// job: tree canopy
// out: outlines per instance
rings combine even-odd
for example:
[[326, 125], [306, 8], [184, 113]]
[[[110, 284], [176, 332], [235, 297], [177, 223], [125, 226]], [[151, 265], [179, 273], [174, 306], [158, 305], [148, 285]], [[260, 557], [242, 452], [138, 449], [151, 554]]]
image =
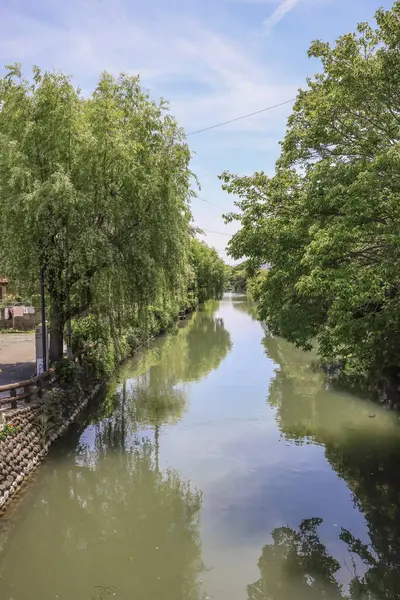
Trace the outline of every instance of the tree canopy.
[[247, 288], [248, 273], [247, 272], [247, 261], [244, 261], [236, 265], [228, 267], [228, 283], [231, 289], [235, 292], [245, 292]]
[[40, 269], [44, 269], [46, 290], [50, 303], [51, 325], [51, 359], [57, 359], [62, 355], [63, 329], [67, 319], [95, 312], [129, 319], [140, 310], [150, 305], [172, 303], [176, 308], [185, 304], [188, 287], [192, 286], [204, 300], [220, 293], [221, 283], [216, 274], [224, 265], [214, 251], [192, 239], [190, 200], [190, 153], [183, 131], [169, 113], [166, 101], [155, 102], [140, 86], [139, 78], [121, 74], [117, 79], [104, 72], [90, 97], [84, 97], [67, 76], [34, 68], [32, 80], [24, 79], [20, 65], [13, 65], [0, 81], [0, 255], [4, 272], [37, 293]]
[[346, 373], [369, 383], [391, 380], [400, 373], [400, 297], [399, 293], [400, 231], [400, 75], [400, 2], [396, 1], [391, 10], [379, 10], [376, 14], [377, 28], [361, 22], [356, 33], [341, 36], [333, 46], [321, 41], [312, 42], [309, 57], [321, 59], [322, 71], [307, 81], [307, 87], [299, 91], [273, 177], [261, 172], [244, 178], [226, 172], [221, 175], [224, 189], [239, 196], [239, 213], [226, 215], [227, 220], [240, 220], [242, 227], [229, 243], [230, 254], [236, 259], [247, 255], [255, 264], [270, 263], [268, 275], [256, 288], [260, 314], [272, 331], [306, 350], [316, 342], [323, 361], [340, 364]]
[[191, 257], [194, 273], [192, 290], [202, 303], [208, 299], [219, 299], [224, 291], [226, 276], [226, 270], [225, 265], [215, 249], [210, 247], [206, 244], [193, 238], [191, 248]]

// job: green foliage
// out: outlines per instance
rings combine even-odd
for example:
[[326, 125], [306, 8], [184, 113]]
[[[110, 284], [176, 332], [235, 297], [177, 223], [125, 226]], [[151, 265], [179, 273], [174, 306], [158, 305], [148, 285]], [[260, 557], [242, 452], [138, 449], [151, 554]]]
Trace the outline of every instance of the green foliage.
[[13, 65], [0, 81], [0, 256], [6, 273], [16, 281], [22, 281], [32, 293], [36, 292], [40, 268], [45, 267], [45, 283], [51, 310], [51, 359], [58, 360], [62, 354], [63, 327], [68, 317], [78, 317], [92, 311], [108, 315], [111, 307], [125, 317], [126, 306], [143, 307], [155, 302], [162, 294], [180, 298], [185, 294], [187, 280], [191, 214], [188, 207], [190, 176], [190, 153], [182, 131], [169, 113], [165, 102], [155, 103], [140, 86], [138, 78], [122, 74], [117, 80], [104, 72], [90, 98], [83, 98], [67, 76], [42, 71], [35, 67], [32, 82], [23, 78], [19, 65]]
[[203, 302], [209, 299], [219, 299], [222, 295], [225, 287], [226, 275], [226, 270], [224, 262], [219, 256], [216, 250], [201, 242], [196, 239], [192, 239], [191, 244], [191, 259], [193, 268], [192, 283], [189, 287], [189, 293], [192, 291], [199, 302]]
[[226, 215], [227, 221], [238, 219], [243, 227], [230, 241], [230, 254], [237, 259], [246, 255], [256, 264], [270, 263], [271, 267], [266, 278], [258, 282], [254, 291], [259, 303], [260, 317], [266, 321], [271, 331], [307, 350], [315, 341], [323, 361], [341, 364], [345, 374], [370, 383], [395, 380], [400, 373], [400, 237], [400, 92], [398, 39], [400, 34], [400, 2], [395, 2], [391, 11], [378, 10], [376, 17], [378, 26], [375, 30], [366, 24], [359, 24], [357, 33], [341, 36], [334, 46], [318, 41], [312, 44], [308, 55], [321, 60], [323, 69], [298, 94], [274, 177], [259, 172], [249, 177], [238, 177], [225, 172], [221, 177], [224, 189], [239, 196], [239, 214]]
[[78, 385], [82, 379], [83, 375], [82, 368], [79, 364], [69, 360], [64, 357], [56, 363], [55, 362], [55, 367], [60, 379], [59, 378], [60, 385], [70, 387]]
[[247, 288], [248, 279], [247, 260], [237, 265], [229, 267], [227, 278], [228, 286], [232, 291], [237, 292], [245, 292]]
[[0, 432], [0, 441], [4, 441], [5, 440], [9, 437], [16, 435], [20, 429], [20, 426], [17, 426], [12, 423], [7, 423]]
[[248, 280], [247, 287], [247, 291], [249, 296], [254, 300], [258, 302], [262, 296], [262, 291], [268, 275], [268, 270], [259, 270], [255, 275]]
[[112, 319], [107, 319], [100, 316], [90, 315], [76, 320], [73, 324], [73, 334], [72, 341], [74, 354], [84, 350], [84, 354], [79, 357], [79, 362], [86, 376], [91, 380], [99, 381], [109, 376], [119, 363], [122, 360], [130, 354], [130, 348], [126, 337], [126, 333], [120, 328], [114, 328]]
[[[182, 310], [193, 310], [199, 302], [208, 299], [207, 294], [214, 293], [217, 285], [223, 288], [224, 282], [222, 278], [216, 281], [211, 279], [212, 272], [210, 268], [210, 284], [206, 290], [195, 288], [179, 303], [171, 297], [161, 300], [155, 305], [150, 305], [131, 317], [131, 321], [118, 324], [114, 314], [110, 313], [109, 318], [92, 315], [78, 319], [73, 323], [73, 353], [75, 354], [84, 349], [86, 350], [80, 361], [86, 376], [97, 381], [103, 380], [111, 374], [119, 364], [139, 347], [157, 334], [167, 330], [177, 323], [179, 314]], [[197, 274], [202, 267], [203, 272], [213, 264], [208, 263], [194, 264], [195, 282], [197, 282]], [[194, 315], [187, 329], [191, 330], [192, 326], [197, 322], [198, 316]], [[201, 257], [208, 256], [209, 247], [205, 246], [205, 250], [201, 253]], [[215, 269], [213, 277], [217, 273], [220, 277], [222, 270]], [[210, 325], [214, 329], [214, 320]], [[181, 358], [185, 357], [182, 349]], [[205, 351], [210, 353], [210, 348]]]
[[37, 421], [42, 448], [44, 448], [47, 442], [48, 436], [51, 429], [51, 424], [50, 419], [47, 413], [41, 412], [38, 417]]

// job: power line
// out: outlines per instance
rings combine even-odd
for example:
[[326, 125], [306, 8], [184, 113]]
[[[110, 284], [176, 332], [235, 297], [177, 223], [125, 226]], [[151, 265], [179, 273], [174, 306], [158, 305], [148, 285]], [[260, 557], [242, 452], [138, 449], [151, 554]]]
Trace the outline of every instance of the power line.
[[224, 208], [220, 205], [206, 199], [199, 196], [193, 196], [196, 198], [210, 204], [222, 209]]
[[201, 230], [204, 231], [209, 232], [207, 233], [212, 233], [216, 234], [223, 235], [230, 237], [231, 237], [231, 234], [221, 232], [205, 229], [200, 227]]
[[275, 105], [241, 116], [227, 121], [223, 122], [201, 129], [188, 133], [186, 137], [193, 135], [213, 129], [219, 127], [241, 120], [249, 117], [254, 116], [290, 103], [295, 101], [295, 98]]

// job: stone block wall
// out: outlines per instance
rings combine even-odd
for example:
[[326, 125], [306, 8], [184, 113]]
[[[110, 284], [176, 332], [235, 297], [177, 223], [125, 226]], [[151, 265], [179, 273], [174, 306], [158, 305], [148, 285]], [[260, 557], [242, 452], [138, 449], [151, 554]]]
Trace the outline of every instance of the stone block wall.
[[35, 467], [38, 463], [43, 449], [40, 437], [38, 419], [38, 415], [40, 408], [40, 404], [14, 410], [11, 414], [6, 415], [4, 419], [5, 423], [12, 424], [19, 427], [18, 431], [15, 435], [9, 436], [4, 440], [0, 440], [0, 508], [5, 504], [16, 491], [23, 482], [25, 478]]
[[[0, 441], [0, 510], [4, 510], [5, 506], [11, 501], [26, 479], [37, 467], [48, 452], [51, 445], [58, 437], [64, 433], [78, 414], [99, 391], [99, 385], [90, 394], [83, 397], [74, 391], [66, 392], [58, 388], [54, 389], [47, 393], [43, 400], [22, 408], [8, 411], [3, 413], [3, 423], [0, 427], [0, 433], [7, 424], [12, 424], [19, 427], [18, 432]], [[49, 399], [53, 417], [46, 419], [45, 433], [39, 419], [49, 406]], [[66, 405], [69, 409], [67, 416], [59, 404], [59, 412], [53, 410], [59, 399], [64, 399], [67, 393], [67, 401]]]

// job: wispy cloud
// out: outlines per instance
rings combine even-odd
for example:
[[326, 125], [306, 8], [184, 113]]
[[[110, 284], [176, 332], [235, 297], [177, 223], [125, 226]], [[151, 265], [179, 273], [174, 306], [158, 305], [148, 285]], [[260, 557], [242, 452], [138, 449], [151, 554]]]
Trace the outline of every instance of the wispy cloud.
[[263, 26], [263, 33], [268, 34], [290, 11], [302, 0], [283, 0], [276, 8], [270, 16], [264, 21]]
[[[57, 68], [73, 74], [82, 88], [90, 90], [100, 72], [105, 68], [116, 74], [121, 71], [141, 74], [144, 85], [152, 90], [153, 96], [163, 95], [170, 100], [172, 111], [189, 131], [223, 121], [287, 100], [294, 95], [298, 82], [283, 82], [274, 68], [261, 62], [244, 42], [215, 29], [214, 25], [188, 15], [180, 17], [179, 22], [166, 11], [151, 19], [144, 13], [131, 15], [127, 0], [103, 0], [100, 11], [96, 4], [87, 1], [79, 8], [80, 0], [72, 0], [63, 10], [62, 18], [52, 23], [13, 8], [7, 11], [5, 20], [0, 26], [0, 55], [8, 62], [21, 61], [27, 69], [32, 62], [47, 68]], [[262, 130], [277, 141], [274, 126], [280, 113], [279, 110], [225, 127], [223, 132], [238, 131], [242, 133]]]

